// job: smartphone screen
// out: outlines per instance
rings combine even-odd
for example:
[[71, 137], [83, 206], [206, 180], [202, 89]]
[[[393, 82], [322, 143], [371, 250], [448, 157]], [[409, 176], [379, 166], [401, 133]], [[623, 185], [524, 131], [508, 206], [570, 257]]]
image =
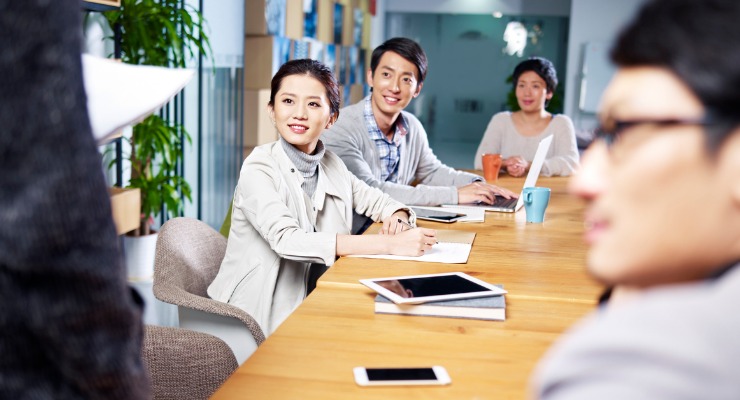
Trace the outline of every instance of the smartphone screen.
[[434, 210], [411, 207], [416, 215], [417, 219], [422, 219], [435, 221], [442, 222], [453, 222], [466, 216], [466, 214], [452, 212], [441, 210]]
[[404, 380], [438, 380], [432, 368], [428, 368], [392, 368], [394, 369], [386, 368], [367, 368], [367, 377], [370, 382]]
[[358, 367], [354, 368], [355, 381], [361, 386], [384, 385], [446, 385], [452, 383], [444, 367], [438, 366], [432, 367], [392, 368], [370, 368]]

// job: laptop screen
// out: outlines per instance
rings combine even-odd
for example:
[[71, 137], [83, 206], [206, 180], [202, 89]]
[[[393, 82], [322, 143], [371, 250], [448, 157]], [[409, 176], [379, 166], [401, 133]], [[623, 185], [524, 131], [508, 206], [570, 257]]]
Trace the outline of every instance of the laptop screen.
[[533, 160], [530, 166], [530, 169], [527, 176], [523, 188], [535, 186], [545, 160], [548, 151], [551, 143], [553, 139], [553, 135], [551, 135], [541, 140], [539, 144]]
[[[525, 181], [523, 188], [531, 187], [535, 186], [551, 143], [553, 139], [553, 135], [550, 135], [541, 140], [539, 144]], [[518, 210], [523, 206], [523, 197], [520, 193], [515, 209]]]

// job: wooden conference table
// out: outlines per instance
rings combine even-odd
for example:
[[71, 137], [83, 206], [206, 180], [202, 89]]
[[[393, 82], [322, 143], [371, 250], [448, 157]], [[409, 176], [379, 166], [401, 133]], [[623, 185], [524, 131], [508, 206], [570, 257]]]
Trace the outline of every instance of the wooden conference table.
[[[419, 225], [432, 228], [476, 231], [477, 235], [467, 264], [447, 264], [355, 258], [342, 258], [322, 276], [315, 290], [303, 303], [214, 394], [213, 399], [366, 399], [416, 398], [421, 399], [526, 399], [530, 376], [539, 359], [561, 333], [594, 307], [601, 287], [589, 278], [584, 269], [586, 248], [581, 239], [583, 203], [567, 194], [567, 178], [539, 178], [538, 185], [553, 189], [544, 224], [526, 224], [524, 209], [515, 214], [486, 212], [486, 222], [445, 224], [421, 221]], [[491, 283], [503, 284], [507, 291], [507, 321], [490, 321], [374, 314], [373, 292], [357, 282], [361, 278], [444, 272], [462, 271]], [[354, 366], [383, 367], [431, 366], [444, 365], [452, 378], [452, 385], [441, 387], [359, 387], [354, 383], [352, 370]], [[502, 177], [497, 184], [517, 192], [521, 189], [523, 178]]]

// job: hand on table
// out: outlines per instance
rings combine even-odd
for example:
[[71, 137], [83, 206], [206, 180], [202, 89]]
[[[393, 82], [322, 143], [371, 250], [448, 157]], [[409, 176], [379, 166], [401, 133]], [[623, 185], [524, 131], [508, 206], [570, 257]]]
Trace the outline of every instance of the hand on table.
[[387, 234], [394, 235], [406, 230], [415, 228], [409, 224], [409, 215], [407, 211], [404, 210], [400, 210], [383, 220], [383, 225], [380, 230], [378, 234]]
[[506, 168], [507, 173], [515, 177], [520, 177], [524, 175], [527, 171], [530, 165], [530, 163], [520, 156], [513, 156], [508, 158], [503, 161], [502, 166]]

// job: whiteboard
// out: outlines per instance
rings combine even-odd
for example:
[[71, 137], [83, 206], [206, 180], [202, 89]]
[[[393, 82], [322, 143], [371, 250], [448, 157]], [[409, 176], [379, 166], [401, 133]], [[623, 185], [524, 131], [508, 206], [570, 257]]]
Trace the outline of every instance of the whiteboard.
[[601, 97], [604, 91], [615, 72], [616, 69], [609, 59], [610, 43], [604, 42], [588, 42], [584, 45], [583, 62], [581, 72], [581, 83], [579, 103], [579, 109], [584, 112], [597, 113]]

